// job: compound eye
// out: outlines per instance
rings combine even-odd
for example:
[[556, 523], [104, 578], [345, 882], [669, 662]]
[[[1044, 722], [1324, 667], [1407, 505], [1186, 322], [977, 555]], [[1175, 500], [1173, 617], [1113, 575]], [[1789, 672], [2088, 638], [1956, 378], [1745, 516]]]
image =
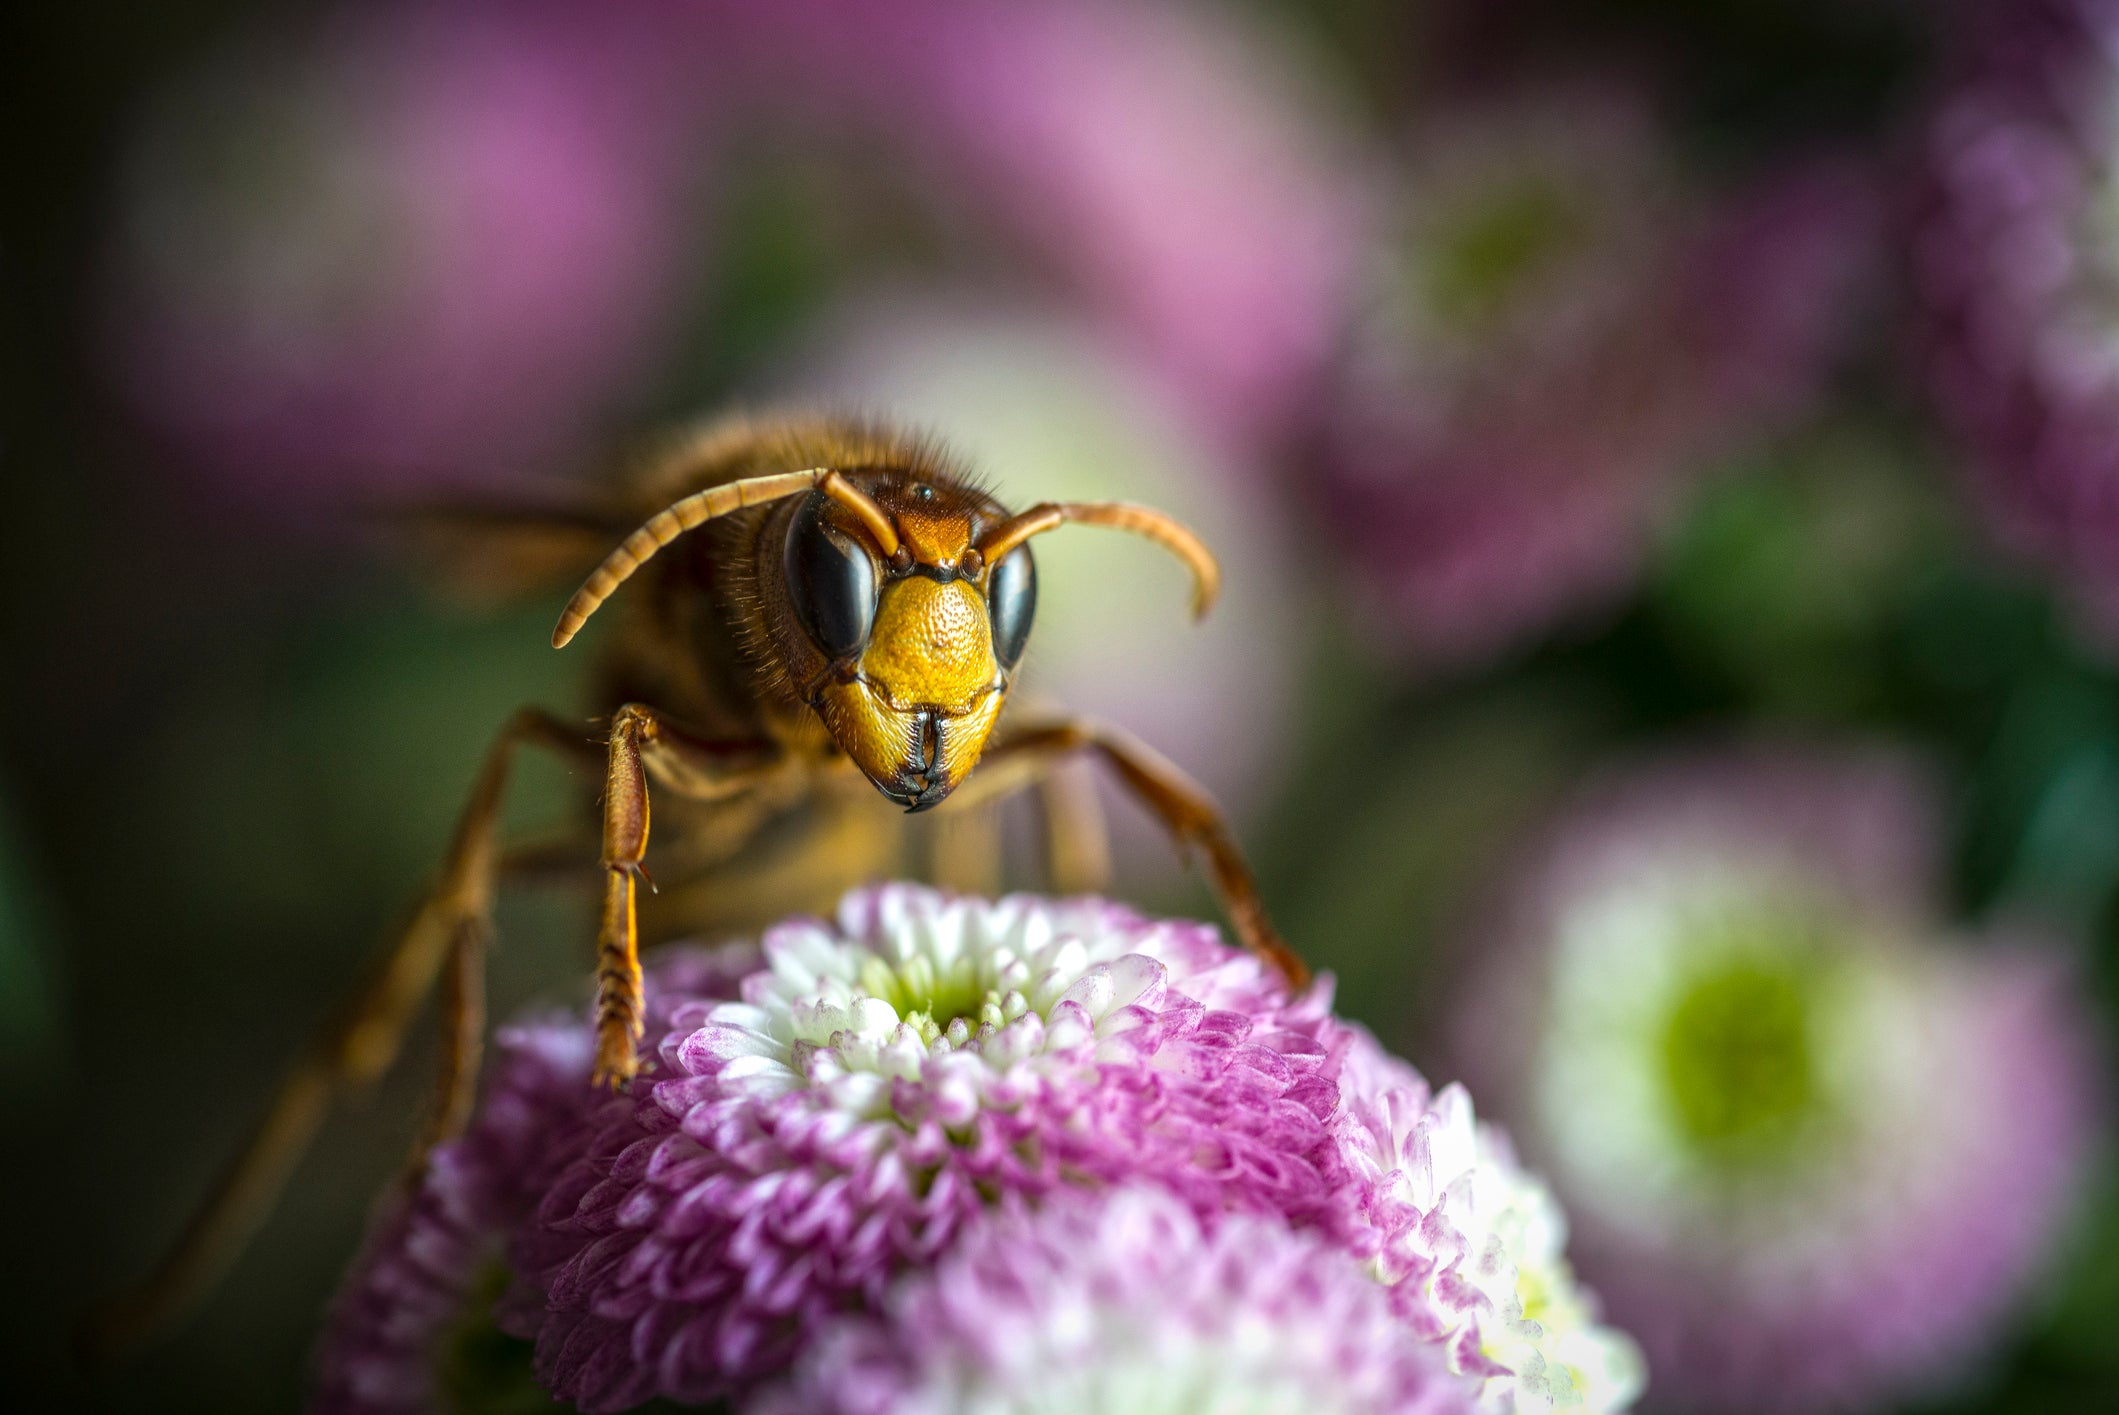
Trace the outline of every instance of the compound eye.
[[783, 559], [787, 585], [797, 617], [818, 647], [831, 659], [855, 656], [867, 643], [876, 612], [877, 582], [875, 564], [865, 547], [823, 520], [830, 499], [819, 492], [806, 499], [790, 522]]
[[987, 591], [989, 615], [996, 658], [1003, 668], [1013, 669], [1021, 658], [1034, 617], [1037, 597], [1036, 572], [1030, 550], [1025, 546], [1017, 546], [989, 571]]

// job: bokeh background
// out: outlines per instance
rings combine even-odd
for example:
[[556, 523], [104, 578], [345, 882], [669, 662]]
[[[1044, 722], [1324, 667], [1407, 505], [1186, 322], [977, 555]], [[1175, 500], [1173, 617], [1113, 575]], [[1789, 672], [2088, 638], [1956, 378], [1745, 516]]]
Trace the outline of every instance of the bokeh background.
[[[1010, 500], [1124, 495], [1189, 517], [1222, 553], [1230, 592], [1206, 628], [1184, 623], [1178, 573], [1129, 541], [1083, 534], [1042, 541], [1035, 690], [1128, 723], [1213, 785], [1238, 818], [1284, 932], [1338, 983], [1341, 1006], [1440, 1079], [1463, 1075], [1574, 1210], [1581, 1267], [1649, 1346], [1660, 1409], [2098, 1410], [2119, 1386], [2119, 1192], [2104, 1152], [2104, 1042], [2119, 1001], [2119, 12], [2091, 0], [1189, 0], [335, 4], [28, 6], [10, 17], [16, 161], [7, 198], [0, 668], [0, 1273], [10, 1409], [287, 1410], [326, 1300], [415, 1125], [431, 1041], [332, 1123], [258, 1240], [186, 1328], [131, 1361], [83, 1368], [68, 1333], [85, 1307], [146, 1268], [430, 870], [489, 734], [524, 701], [584, 716], [583, 656], [545, 646], [562, 587], [481, 599], [374, 513], [437, 495], [565, 497], [650, 433], [734, 404], [835, 403], [930, 423], [975, 456]], [[581, 990], [587, 906], [563, 881], [504, 903], [495, 1010]], [[1154, 909], [1210, 911], [1212, 902], [1120, 804], [1120, 892]], [[1699, 924], [1638, 880], [1753, 867], [1738, 920]], [[1854, 1023], [1810, 985], [1842, 956], [1879, 957]], [[571, 799], [559, 768], [531, 768], [510, 821], [532, 833]], [[1539, 1081], [1607, 1064], [1668, 1096], [1574, 1096]], [[1815, 1253], [1786, 1297], [1742, 1245]], [[1539, 970], [1570, 938], [1603, 991]], [[1566, 864], [1617, 840], [1636, 872]], [[1920, 1216], [1911, 1232], [1869, 1242], [1894, 1208]], [[1607, 930], [1658, 945], [1580, 954]]]

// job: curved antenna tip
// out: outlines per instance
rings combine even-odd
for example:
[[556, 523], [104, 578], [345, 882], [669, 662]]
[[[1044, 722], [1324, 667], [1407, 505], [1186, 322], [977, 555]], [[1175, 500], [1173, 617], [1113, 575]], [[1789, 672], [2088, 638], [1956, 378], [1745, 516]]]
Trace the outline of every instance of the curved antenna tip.
[[1194, 532], [1173, 518], [1152, 508], [1121, 502], [1040, 503], [992, 528], [980, 539], [979, 548], [988, 564], [995, 564], [1022, 542], [1068, 523], [1097, 525], [1142, 535], [1176, 556], [1190, 571], [1193, 577], [1192, 618], [1202, 619], [1218, 597], [1221, 571], [1211, 552]]
[[1190, 608], [1194, 623], [1204, 620], [1218, 602], [1221, 588], [1219, 566], [1209, 554], [1203, 559], [1184, 558], [1193, 575], [1193, 591]]

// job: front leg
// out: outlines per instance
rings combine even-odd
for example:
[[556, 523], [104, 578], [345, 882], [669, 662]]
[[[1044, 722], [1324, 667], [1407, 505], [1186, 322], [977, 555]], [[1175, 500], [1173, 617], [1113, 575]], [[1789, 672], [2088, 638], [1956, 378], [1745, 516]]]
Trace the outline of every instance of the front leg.
[[1306, 964], [1280, 937], [1268, 918], [1247, 861], [1215, 802], [1202, 786], [1146, 745], [1112, 727], [1076, 717], [1022, 730], [988, 751], [959, 795], [977, 802], [1043, 780], [1075, 754], [1091, 752], [1109, 766], [1126, 789], [1166, 828], [1180, 846], [1197, 848], [1205, 855], [1214, 888], [1240, 942], [1281, 974], [1292, 992], [1307, 986], [1310, 974]]
[[794, 767], [792, 759], [772, 742], [718, 741], [689, 732], [648, 706], [630, 703], [613, 716], [608, 744], [607, 781], [604, 798], [602, 865], [606, 873], [606, 889], [598, 940], [595, 1081], [616, 1088], [637, 1072], [636, 1044], [644, 1029], [644, 995], [638, 955], [637, 890], [643, 882], [653, 887], [643, 866], [650, 829], [649, 779], [689, 800], [718, 801], [756, 789]]
[[379, 958], [368, 980], [282, 1077], [263, 1118], [157, 1269], [140, 1286], [100, 1309], [83, 1335], [92, 1351], [124, 1350], [162, 1328], [205, 1293], [268, 1215], [332, 1103], [342, 1094], [376, 1080], [391, 1065], [414, 1018], [446, 967], [448, 976], [442, 1051], [429, 1118], [414, 1153], [411, 1171], [416, 1175], [432, 1148], [460, 1131], [474, 1099], [484, 1020], [483, 964], [497, 874], [503, 866], [498, 837], [502, 804], [518, 746], [536, 745], [570, 759], [596, 750], [575, 726], [538, 710], [519, 711], [493, 743], [462, 811], [437, 878], [419, 908]]

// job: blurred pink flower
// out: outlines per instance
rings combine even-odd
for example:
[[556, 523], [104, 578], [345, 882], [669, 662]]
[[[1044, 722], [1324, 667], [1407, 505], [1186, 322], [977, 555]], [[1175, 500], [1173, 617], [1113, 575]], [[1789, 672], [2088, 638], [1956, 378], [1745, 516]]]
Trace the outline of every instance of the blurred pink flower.
[[593, 18], [555, 6], [390, 5], [344, 10], [304, 31], [248, 39], [187, 74], [142, 114], [124, 170], [101, 320], [123, 388], [144, 419], [201, 463], [268, 496], [323, 497], [354, 487], [521, 471], [521, 462], [562, 453], [603, 401], [640, 371], [659, 330], [675, 222], [672, 160], [684, 123], [645, 8], [625, 20]]
[[207, 464], [272, 488], [328, 490], [351, 479], [450, 480], [567, 456], [594, 415], [651, 367], [671, 310], [686, 229], [677, 173], [728, 178], [727, 138], [786, 138], [791, 155], [856, 151], [936, 213], [953, 259], [993, 275], [984, 246], [1002, 251], [1004, 279], [1088, 312], [1173, 391], [1234, 438], [1281, 434], [1327, 356], [1361, 224], [1360, 198], [1328, 111], [1281, 48], [1219, 8], [1037, 0], [998, 7], [958, 0], [783, 0], [783, 4], [581, 8], [479, 4], [349, 10], [304, 34], [237, 47], [190, 76], [144, 116], [126, 167], [102, 318], [125, 391], [147, 420]]
[[1329, 354], [1365, 223], [1365, 197], [1331, 108], [1301, 70], [1293, 44], [1277, 43], [1225, 6], [1184, 3], [1145, 5], [1116, 0], [1023, 0], [1002, 6], [970, 0], [784, 0], [733, 21], [756, 64], [748, 75], [754, 100], [899, 143], [903, 174], [937, 192], [954, 220], [1000, 230], [1056, 290], [1106, 324], [1142, 362], [1231, 437], [1270, 437], [1284, 431]]
[[1664, 762], [1610, 780], [1558, 815], [1502, 883], [1495, 913], [1476, 934], [1477, 976], [1450, 1013], [1460, 1061], [1568, 1206], [1578, 1267], [1646, 1350], [1658, 1395], [1682, 1409], [1802, 1413], [1866, 1408], [1934, 1390], [1991, 1350], [2045, 1259], [2081, 1179], [2099, 1122], [2091, 1028], [2056, 958], [1997, 935], [1975, 949], [1948, 939], [1934, 912], [1939, 895], [1935, 805], [1897, 760], [1842, 753], [1761, 750]]
[[1444, 666], [1482, 659], [1559, 622], [1598, 612], [1628, 590], [1669, 505], [1710, 458], [1797, 405], [1818, 383], [1841, 333], [1869, 222], [1868, 191], [1847, 167], [1822, 160], [1763, 176], [1728, 197], [1709, 194], [1688, 178], [1636, 98], [1613, 88], [1575, 88], [1480, 104], [1426, 120], [1405, 160], [1396, 235], [1378, 254], [1320, 435], [1325, 503], [1383, 617], [1417, 660]]
[[2110, 635], [2119, 636], [2119, 299], [2119, 5], [2109, 0], [2030, 0], [2020, 4], [1975, 6], [1963, 47], [1966, 73], [1939, 105], [1928, 133], [1928, 187], [1913, 246], [1914, 280], [1925, 318], [1924, 371], [1933, 397], [1972, 455], [1980, 495], [2003, 542], [2054, 567]]

